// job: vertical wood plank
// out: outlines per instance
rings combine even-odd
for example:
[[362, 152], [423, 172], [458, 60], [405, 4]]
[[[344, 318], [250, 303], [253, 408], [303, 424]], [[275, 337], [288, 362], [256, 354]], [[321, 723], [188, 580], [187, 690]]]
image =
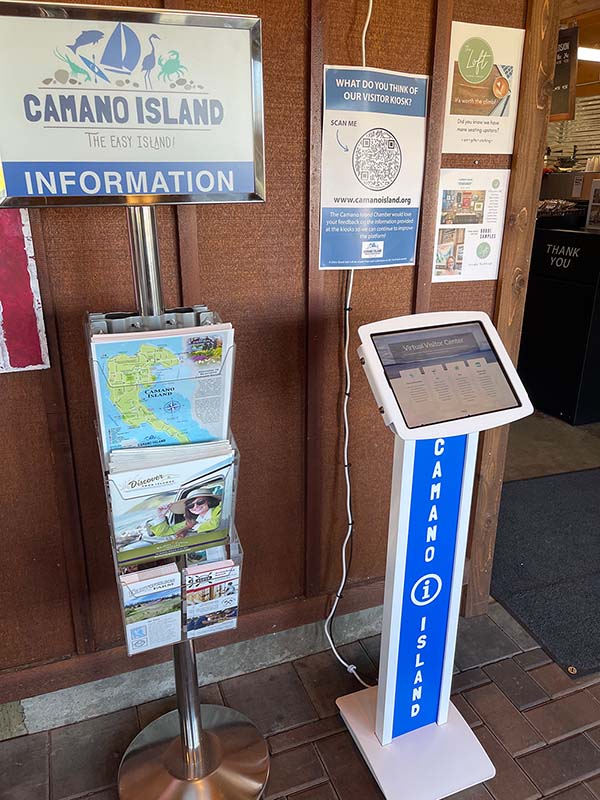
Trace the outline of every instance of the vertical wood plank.
[[61, 530], [66, 572], [76, 647], [79, 654], [92, 652], [95, 647], [81, 520], [69, 421], [64, 388], [64, 379], [52, 289], [48, 278], [47, 265], [40, 211], [31, 209], [29, 216], [43, 307], [51, 368], [45, 374], [44, 398], [51, 451], [51, 457], [56, 480], [55, 488], [58, 508], [61, 520]]
[[324, 0], [312, 0], [310, 6], [310, 33], [309, 132], [310, 140], [309, 159], [309, 222], [308, 245], [307, 308], [307, 335], [306, 416], [305, 421], [306, 445], [305, 499], [305, 596], [317, 596], [321, 590], [321, 533], [322, 477], [321, 454], [321, 394], [324, 369], [321, 336], [324, 321], [323, 298], [325, 288], [323, 271], [319, 270], [321, 139], [323, 90], [324, 42], [323, 26]]
[[[559, 20], [559, 4], [551, 0], [530, 0], [528, 14], [514, 152], [496, 300], [496, 326], [512, 359], [516, 362], [519, 349], [542, 170], [545, 137], [549, 113]], [[482, 437], [477, 485], [474, 507], [470, 550], [471, 574], [465, 602], [465, 615], [470, 616], [484, 613], [488, 604], [493, 559], [508, 434], [507, 426], [486, 432]]]
[[447, 91], [447, 79], [454, 0], [438, 0], [436, 20], [433, 67], [430, 86], [429, 115], [421, 214], [421, 224], [418, 249], [419, 256], [415, 284], [415, 313], [430, 311], [432, 268], [436, 244], [437, 202], [438, 198], [446, 99]]

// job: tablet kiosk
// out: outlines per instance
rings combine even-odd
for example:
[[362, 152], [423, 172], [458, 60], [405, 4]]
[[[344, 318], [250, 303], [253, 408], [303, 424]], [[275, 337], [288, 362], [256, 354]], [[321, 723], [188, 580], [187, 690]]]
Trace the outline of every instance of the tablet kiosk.
[[363, 326], [358, 330], [362, 343], [359, 353], [372, 390], [386, 421], [401, 438], [414, 440], [469, 433], [500, 426], [532, 413], [533, 409], [522, 383], [489, 317], [482, 312], [439, 312], [395, 318]]
[[500, 338], [487, 314], [478, 312], [440, 312], [399, 317], [362, 326], [359, 330], [361, 345], [358, 352], [381, 415], [395, 436], [380, 666], [378, 686], [338, 699], [339, 710], [385, 796], [391, 800], [440, 800], [491, 778], [496, 770], [474, 734], [450, 701], [450, 696], [479, 431], [502, 425], [533, 413], [532, 405]]

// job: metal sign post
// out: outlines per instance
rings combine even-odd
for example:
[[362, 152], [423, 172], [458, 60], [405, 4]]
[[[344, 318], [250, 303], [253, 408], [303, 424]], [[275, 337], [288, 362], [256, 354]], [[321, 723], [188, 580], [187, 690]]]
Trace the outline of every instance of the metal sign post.
[[[220, 705], [200, 705], [194, 647], [192, 640], [173, 645], [175, 678], [178, 709], [167, 714], [150, 723], [133, 741], [123, 757], [119, 771], [118, 787], [120, 800], [225, 800], [255, 800], [261, 796], [269, 775], [269, 756], [266, 741], [253, 724], [241, 713]], [[160, 315], [163, 311], [157, 231], [154, 206], [127, 208], [134, 284], [138, 309], [143, 316]], [[180, 568], [185, 567], [185, 557], [180, 558]]]

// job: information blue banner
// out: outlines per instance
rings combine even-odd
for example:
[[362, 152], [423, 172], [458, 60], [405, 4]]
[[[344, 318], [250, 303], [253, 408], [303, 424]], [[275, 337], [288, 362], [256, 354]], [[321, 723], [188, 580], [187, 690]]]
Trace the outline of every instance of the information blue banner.
[[396, 737], [437, 721], [445, 646], [461, 491], [467, 436], [416, 441], [412, 488], [396, 683], [392, 737]]
[[362, 264], [369, 263], [375, 266], [397, 265], [412, 263], [416, 245], [419, 208], [337, 208], [322, 208], [322, 229], [321, 262], [329, 266], [341, 266], [354, 267], [358, 263]]
[[7, 194], [16, 197], [51, 197], [62, 196], [85, 197], [131, 194], [189, 194], [249, 193], [254, 191], [254, 166], [252, 162], [217, 162], [213, 163], [191, 162], [167, 162], [163, 163], [143, 162], [33, 162], [8, 162], [3, 163]]
[[421, 76], [397, 75], [377, 70], [362, 70], [359, 74], [355, 68], [330, 68], [326, 72], [327, 109], [368, 112], [375, 112], [411, 116], [426, 116], [427, 79]]

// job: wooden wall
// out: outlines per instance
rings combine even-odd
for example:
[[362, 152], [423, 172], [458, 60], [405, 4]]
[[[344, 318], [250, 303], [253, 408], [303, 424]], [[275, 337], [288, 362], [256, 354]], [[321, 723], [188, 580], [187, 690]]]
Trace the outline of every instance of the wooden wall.
[[[296, 0], [283, 6], [278, 0], [224, 0], [216, 6], [204, 0], [165, 0], [165, 7], [257, 14], [263, 19], [267, 202], [261, 205], [161, 208], [159, 214], [164, 295], [169, 304], [206, 302], [236, 326], [237, 353], [232, 426], [242, 452], [237, 519], [246, 555], [242, 596], [243, 612], [238, 632], [199, 642], [203, 648], [323, 618], [331, 590], [339, 579], [339, 547], [345, 531], [341, 438], [341, 321], [343, 274], [318, 272], [316, 261], [322, 64], [358, 64], [366, 0]], [[3, 400], [0, 411], [4, 488], [0, 502], [3, 578], [0, 635], [0, 702], [116, 673], [170, 657], [169, 648], [128, 660], [125, 654], [108, 540], [105, 505], [94, 431], [94, 411], [82, 329], [85, 311], [129, 310], [134, 306], [124, 210], [107, 208], [31, 212], [52, 361], [51, 370], [0, 376]], [[352, 318], [351, 462], [354, 485], [356, 535], [350, 585], [343, 602], [346, 611], [377, 604], [382, 598], [392, 444], [391, 434], [384, 428], [354, 354], [358, 343], [354, 332], [361, 323], [413, 311], [417, 281], [430, 269], [430, 260], [419, 269], [407, 267], [356, 274]], [[446, 0], [376, 0], [366, 48], [369, 66], [430, 74], [434, 68], [434, 39], [450, 25], [453, 5]], [[454, 19], [524, 27], [528, 0], [455, 0]], [[429, 308], [494, 310], [496, 281], [432, 287]], [[444, 156], [443, 166], [473, 166], [472, 157]], [[510, 157], [486, 158], [478, 166], [510, 166]]]

